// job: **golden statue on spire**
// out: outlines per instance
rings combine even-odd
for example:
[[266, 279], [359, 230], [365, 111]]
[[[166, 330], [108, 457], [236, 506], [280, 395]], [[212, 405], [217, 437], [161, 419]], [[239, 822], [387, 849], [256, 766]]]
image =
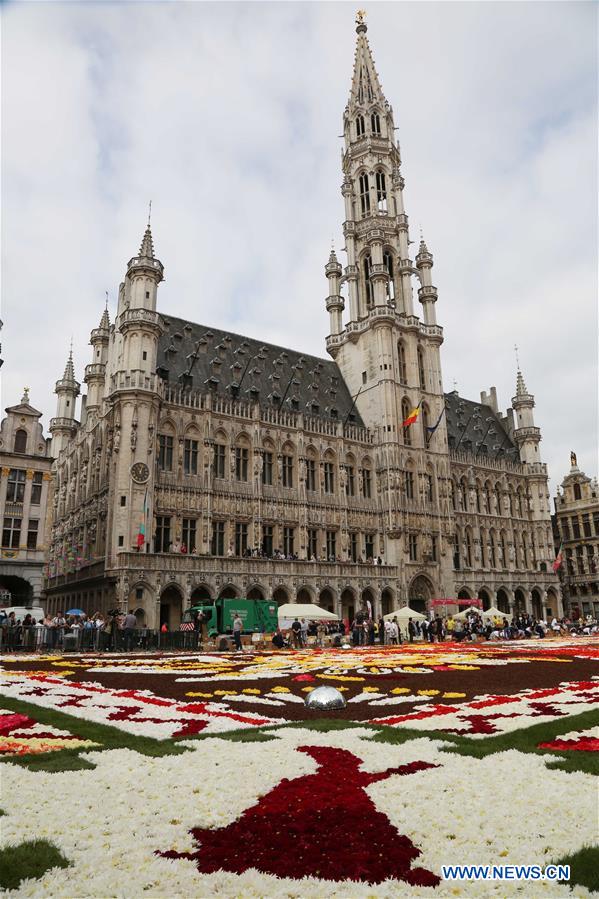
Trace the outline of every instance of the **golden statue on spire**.
[[356, 19], [355, 21], [356, 25], [364, 25], [365, 23], [365, 19], [367, 14], [365, 10], [358, 10], [356, 15]]

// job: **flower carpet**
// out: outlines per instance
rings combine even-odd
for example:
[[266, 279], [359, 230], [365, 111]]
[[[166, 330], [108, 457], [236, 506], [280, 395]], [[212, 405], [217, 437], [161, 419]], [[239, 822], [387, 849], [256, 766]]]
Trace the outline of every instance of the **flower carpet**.
[[[460, 645], [450, 643], [283, 652], [5, 656], [0, 707], [1, 818], [0, 883], [10, 896], [205, 897], [591, 896], [599, 894], [597, 783], [599, 768], [599, 641], [590, 638]], [[571, 880], [444, 880], [443, 865], [571, 865]], [[336, 686], [348, 702], [344, 709], [316, 713], [305, 707], [306, 695], [320, 685]], [[38, 865], [2, 881], [2, 872], [16, 857], [27, 859], [30, 840]], [[49, 852], [45, 871], [40, 846]]]

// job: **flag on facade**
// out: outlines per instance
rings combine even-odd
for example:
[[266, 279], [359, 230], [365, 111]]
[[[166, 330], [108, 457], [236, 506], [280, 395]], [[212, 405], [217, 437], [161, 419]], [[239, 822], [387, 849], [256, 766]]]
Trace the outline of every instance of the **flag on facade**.
[[420, 402], [418, 406], [412, 409], [408, 416], [402, 423], [402, 427], [404, 428], [408, 427], [414, 423], [417, 419], [420, 413]]
[[560, 544], [560, 549], [559, 547], [558, 553], [553, 563], [553, 570], [556, 574], [563, 562], [563, 556], [562, 552], [563, 544]]
[[426, 430], [427, 430], [429, 438], [433, 436], [434, 433], [438, 427], [443, 416], [445, 412], [445, 406], [443, 406], [442, 410], [434, 426], [427, 426]]
[[145, 530], [147, 510], [147, 487], [144, 496], [143, 513], [137, 537], [137, 545], [138, 549], [142, 547], [145, 543]]

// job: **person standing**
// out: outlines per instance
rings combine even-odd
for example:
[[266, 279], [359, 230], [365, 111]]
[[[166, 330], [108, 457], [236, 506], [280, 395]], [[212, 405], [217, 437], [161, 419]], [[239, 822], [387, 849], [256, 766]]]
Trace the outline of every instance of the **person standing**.
[[409, 642], [413, 644], [414, 640], [416, 629], [412, 617], [409, 617], [408, 622], [408, 626]]
[[302, 629], [299, 620], [297, 616], [293, 622], [291, 627], [293, 636], [293, 643], [295, 649], [301, 649], [301, 633]]
[[239, 613], [235, 613], [233, 624], [233, 635], [235, 643], [235, 651], [242, 651], [242, 647], [241, 636], [243, 628], [243, 623]]
[[132, 610], [129, 610], [123, 621], [123, 645], [124, 651], [131, 651], [133, 647], [134, 632], [137, 622], [137, 620]]

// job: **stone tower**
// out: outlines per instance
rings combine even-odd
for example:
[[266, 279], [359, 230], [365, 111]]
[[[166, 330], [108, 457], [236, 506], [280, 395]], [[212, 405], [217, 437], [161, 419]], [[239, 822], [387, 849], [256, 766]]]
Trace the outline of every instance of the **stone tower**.
[[76, 400], [80, 392], [80, 384], [75, 378], [73, 359], [71, 348], [67, 361], [62, 379], [56, 382], [55, 389], [57, 396], [57, 404], [56, 417], [51, 419], [49, 429], [52, 436], [50, 454], [55, 460], [68, 442], [75, 434], [78, 424], [75, 418]]
[[[422, 239], [414, 262], [410, 257], [409, 221], [404, 208], [400, 150], [395, 141], [393, 110], [383, 93], [368, 42], [362, 14], [358, 15], [354, 68], [349, 101], [344, 113], [343, 194], [345, 206], [344, 232], [348, 264], [343, 275], [333, 252], [325, 269], [330, 291], [326, 301], [331, 329], [326, 348], [337, 363], [366, 425], [377, 432], [380, 456], [378, 463], [389, 508], [386, 544], [395, 561], [405, 560], [421, 570], [431, 568], [430, 581], [450, 587], [451, 571], [449, 545], [452, 528], [447, 498], [448, 452], [440, 358], [443, 330], [436, 324], [435, 307], [437, 292], [432, 283], [433, 257]], [[340, 285], [347, 284], [350, 320], [343, 326], [344, 301]], [[413, 409], [418, 409], [418, 420], [407, 429], [401, 425]], [[415, 312], [413, 278], [418, 285], [417, 298], [422, 308], [422, 319]]]
[[110, 435], [112, 476], [108, 508], [109, 521], [107, 547], [107, 559], [114, 564], [118, 550], [129, 552], [137, 547], [144, 552], [150, 539], [153, 506], [154, 456], [160, 395], [156, 372], [158, 339], [162, 331], [160, 316], [156, 310], [158, 285], [163, 279], [163, 265], [155, 256], [149, 221], [138, 254], [129, 260], [125, 280], [120, 286], [116, 322], [110, 333], [109, 357], [111, 364], [107, 393], [112, 406]]

